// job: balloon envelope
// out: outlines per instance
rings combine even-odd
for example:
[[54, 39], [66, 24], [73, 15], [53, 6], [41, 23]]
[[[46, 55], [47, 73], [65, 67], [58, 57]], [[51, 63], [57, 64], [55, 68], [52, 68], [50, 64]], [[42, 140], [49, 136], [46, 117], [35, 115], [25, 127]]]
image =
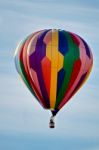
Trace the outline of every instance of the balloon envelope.
[[90, 73], [92, 67], [93, 61], [93, 59], [91, 51], [87, 43], [79, 36], [73, 33], [64, 30], [56, 29], [45, 29], [47, 30], [42, 30], [34, 33], [29, 36], [23, 41], [18, 45], [15, 55], [15, 62], [17, 70], [24, 82], [31, 92], [42, 106], [47, 109], [51, 109], [54, 113], [61, 109], [80, 88], [86, 80]]

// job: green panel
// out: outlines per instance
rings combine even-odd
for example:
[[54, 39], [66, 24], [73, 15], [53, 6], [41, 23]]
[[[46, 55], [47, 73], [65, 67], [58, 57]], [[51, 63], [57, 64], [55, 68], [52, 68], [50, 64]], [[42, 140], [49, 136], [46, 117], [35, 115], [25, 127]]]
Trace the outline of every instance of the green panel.
[[28, 36], [24, 39], [26, 40], [21, 41], [17, 48], [15, 52], [15, 60], [16, 68], [22, 79], [27, 87], [36, 98], [37, 98], [28, 80], [25, 72], [24, 66], [20, 59], [19, 58], [19, 54], [21, 50], [21, 49], [25, 43], [26, 41], [31, 35]]
[[20, 69], [21, 73], [20, 71], [21, 78], [22, 78], [24, 82], [27, 87], [35, 97], [38, 101], [39, 101], [36, 95], [35, 94], [35, 93], [32, 88], [27, 78], [24, 68], [23, 64], [20, 60]]
[[64, 79], [64, 81], [61, 88], [60, 89], [59, 93], [58, 94], [56, 103], [55, 107], [56, 109], [64, 97], [65, 94], [67, 89], [68, 89], [68, 85], [70, 81], [71, 76], [73, 68], [73, 66], [75, 62], [79, 57], [80, 53], [79, 55], [79, 48], [73, 41], [71, 36], [68, 32], [64, 31], [65, 36], [67, 41], [68, 41], [68, 51], [64, 57], [64, 65], [63, 67], [66, 73]]

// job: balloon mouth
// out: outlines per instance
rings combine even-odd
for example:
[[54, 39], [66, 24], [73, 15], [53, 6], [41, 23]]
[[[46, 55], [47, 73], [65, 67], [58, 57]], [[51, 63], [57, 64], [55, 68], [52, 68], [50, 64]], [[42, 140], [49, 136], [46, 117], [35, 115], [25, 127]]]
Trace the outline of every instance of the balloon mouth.
[[58, 114], [59, 109], [55, 109], [51, 110], [51, 112], [53, 117], [56, 116], [57, 112]]

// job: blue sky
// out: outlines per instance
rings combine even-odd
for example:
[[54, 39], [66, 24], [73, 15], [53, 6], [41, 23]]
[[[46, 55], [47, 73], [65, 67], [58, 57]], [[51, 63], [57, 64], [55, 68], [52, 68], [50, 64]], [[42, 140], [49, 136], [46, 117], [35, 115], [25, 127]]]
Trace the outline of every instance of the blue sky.
[[[35, 149], [37, 150], [42, 149], [55, 150], [53, 149], [61, 150], [99, 150], [99, 87], [99, 59], [98, 61], [99, 53], [99, 0], [89, 0], [85, 1], [77, 0], [15, 0], [0, 0], [0, 149], [5, 150], [30, 150]], [[24, 85], [19, 78], [17, 73], [15, 69], [13, 57], [14, 51], [17, 45], [20, 40], [25, 38], [30, 33], [43, 28], [59, 28], [74, 32], [83, 37], [87, 41], [91, 48], [93, 53], [94, 59], [94, 64], [92, 72], [89, 79], [79, 92], [72, 99], [59, 113], [56, 118], [56, 127], [53, 131], [48, 128], [48, 125], [50, 114], [48, 111], [42, 109], [41, 107], [32, 96], [28, 90]]]

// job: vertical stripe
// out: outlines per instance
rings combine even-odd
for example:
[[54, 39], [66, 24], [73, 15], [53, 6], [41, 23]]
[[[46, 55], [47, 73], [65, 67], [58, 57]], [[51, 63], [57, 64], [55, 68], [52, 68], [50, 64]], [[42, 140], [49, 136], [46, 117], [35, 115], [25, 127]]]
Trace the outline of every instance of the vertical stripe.
[[50, 92], [50, 107], [53, 108], [54, 108], [56, 100], [57, 85], [57, 71], [58, 73], [57, 69], [58, 70], [57, 66], [58, 62], [58, 31], [56, 30], [52, 30], [52, 42], [51, 57], [51, 77]]
[[64, 33], [67, 32], [63, 30], [59, 30], [59, 40], [58, 44], [60, 53], [61, 53], [64, 57], [67, 52], [68, 54], [68, 39], [67, 41]]
[[72, 37], [74, 42], [76, 41], [76, 44], [80, 44], [76, 46], [79, 48], [80, 55], [81, 65], [80, 70], [75, 80], [74, 81], [74, 82], [71, 87], [70, 89], [65, 95], [62, 101], [59, 106], [59, 108], [62, 108], [67, 101], [68, 101], [70, 96], [78, 83], [83, 73], [85, 67], [86, 61], [86, 53], [83, 43], [80, 39], [80, 38], [75, 35], [76, 34], [71, 34]]
[[35, 52], [34, 53], [30, 55], [29, 60], [29, 64], [30, 68], [32, 68], [36, 71], [37, 75], [37, 76], [39, 83], [43, 98], [47, 108], [48, 108], [50, 107], [48, 94], [47, 93], [46, 86], [45, 86], [43, 77], [42, 70], [41, 62], [44, 57], [45, 57], [46, 53], [46, 45], [43, 41], [44, 38], [46, 34], [49, 30], [46, 30], [39, 35], [35, 49]]
[[46, 88], [49, 98], [50, 96], [50, 84], [51, 70], [51, 61], [46, 57], [44, 57], [41, 63], [42, 67], [42, 70], [43, 78]]
[[[34, 83], [34, 81], [31, 76], [31, 69], [29, 69], [28, 64], [28, 52], [27, 54], [28, 50], [28, 46], [31, 52], [31, 49], [33, 49], [33, 46], [35, 47], [36, 44], [36, 39], [35, 41], [36, 37], [37, 39], [38, 33], [40, 34], [41, 31], [39, 31], [37, 32], [36, 32], [30, 35], [27, 39], [24, 45], [22, 51], [21, 49], [22, 53], [22, 61], [24, 69], [24, 72], [26, 76], [28, 83], [29, 81], [29, 86], [31, 86], [32, 90], [32, 94], [36, 96], [36, 98], [40, 103], [42, 106], [46, 108], [45, 104], [44, 103], [44, 99], [43, 101], [41, 92], [36, 83], [39, 83], [37, 82]], [[33, 41], [34, 39], [34, 45], [33, 44], [32, 46]], [[35, 49], [34, 47], [34, 51]], [[33, 54], [33, 51], [32, 52]]]
[[86, 54], [89, 58], [89, 60], [91, 56], [90, 53], [90, 49], [86, 42], [80, 37], [79, 37], [83, 42], [86, 50]]
[[58, 72], [57, 85], [57, 96], [58, 94], [61, 89], [61, 87], [63, 83], [65, 75], [65, 70], [63, 68]]
[[58, 56], [58, 31], [56, 30], [52, 30], [52, 34], [51, 49], [51, 76], [50, 91], [50, 107], [53, 108], [54, 108], [56, 100], [56, 96], [57, 86], [57, 70]]
[[37, 76], [37, 73], [32, 69], [29, 70], [29, 71], [31, 75], [32, 81], [34, 84], [36, 88], [41, 96], [42, 97], [41, 89], [40, 88]]
[[[67, 45], [69, 46], [67, 47], [66, 48], [68, 52], [65, 54], [64, 59], [64, 65], [63, 67], [65, 71], [65, 76], [63, 80], [63, 85], [62, 83], [61, 89], [58, 94], [57, 98], [56, 107], [55, 105], [56, 109], [61, 102], [67, 90], [70, 80], [73, 68], [75, 62], [79, 57], [79, 49], [78, 47], [74, 42], [72, 38], [68, 32], [64, 31], [61, 31], [64, 33], [65, 37], [65, 39], [68, 43]], [[60, 42], [62, 42], [61, 40]]]

